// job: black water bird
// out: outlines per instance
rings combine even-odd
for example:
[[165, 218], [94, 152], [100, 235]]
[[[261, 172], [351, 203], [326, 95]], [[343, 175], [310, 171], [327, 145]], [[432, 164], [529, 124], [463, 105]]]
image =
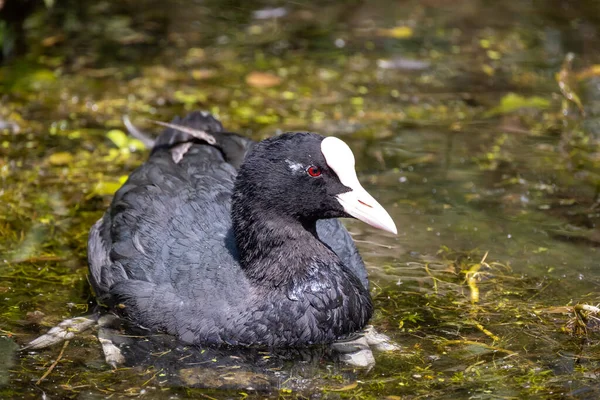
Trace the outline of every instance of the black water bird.
[[157, 138], [148, 161], [133, 172], [116, 194], [108, 211], [91, 229], [88, 245], [90, 280], [100, 303], [142, 327], [175, 335], [183, 342], [202, 345], [229, 345], [287, 347], [333, 342], [360, 330], [366, 325], [373, 311], [364, 264], [348, 232], [336, 218], [353, 216], [379, 228], [396, 233], [396, 228], [390, 216], [361, 186], [356, 176], [352, 151], [342, 140], [311, 133], [288, 133], [256, 143], [235, 134], [224, 132], [220, 123], [209, 114], [196, 112], [172, 123], [209, 136], [199, 136], [169, 127]]

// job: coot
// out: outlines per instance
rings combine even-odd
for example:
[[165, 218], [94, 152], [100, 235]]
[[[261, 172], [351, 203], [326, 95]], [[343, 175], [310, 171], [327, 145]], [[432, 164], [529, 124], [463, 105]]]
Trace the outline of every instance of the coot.
[[116, 193], [109, 209], [91, 229], [88, 244], [90, 280], [100, 303], [142, 327], [175, 335], [183, 342], [200, 345], [228, 345], [286, 347], [332, 342], [363, 329], [373, 312], [364, 265], [350, 236], [336, 217], [355, 217], [373, 226], [396, 233], [396, 227], [388, 214], [360, 185], [354, 169], [354, 157], [349, 147], [339, 139], [306, 132], [288, 133], [256, 143], [232, 133], [224, 132], [221, 124], [209, 114], [196, 112], [172, 124], [208, 132], [211, 140], [202, 140], [179, 129], [166, 129], [156, 141], [148, 161], [133, 172], [127, 181]]

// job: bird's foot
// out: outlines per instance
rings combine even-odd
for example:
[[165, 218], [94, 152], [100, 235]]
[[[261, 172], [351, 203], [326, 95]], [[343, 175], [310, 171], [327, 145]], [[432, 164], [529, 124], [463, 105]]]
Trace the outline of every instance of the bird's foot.
[[358, 337], [343, 341], [336, 342], [331, 346], [335, 351], [339, 353], [339, 359], [346, 364], [361, 368], [371, 369], [375, 364], [375, 359], [373, 354], [373, 350], [382, 352], [395, 351], [399, 350], [400, 346], [395, 343], [386, 335], [377, 331], [374, 327], [369, 325], [365, 329]]

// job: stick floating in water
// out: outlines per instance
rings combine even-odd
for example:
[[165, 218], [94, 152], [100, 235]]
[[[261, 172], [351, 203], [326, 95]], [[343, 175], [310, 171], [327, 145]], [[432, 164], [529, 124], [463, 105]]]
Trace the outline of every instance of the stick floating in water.
[[148, 121], [161, 126], [177, 130], [182, 132], [187, 133], [198, 139], [203, 140], [212, 145], [216, 144], [216, 139], [211, 135], [205, 131], [193, 129], [188, 127], [175, 124], [167, 123], [159, 121], [153, 120], [148, 119]]

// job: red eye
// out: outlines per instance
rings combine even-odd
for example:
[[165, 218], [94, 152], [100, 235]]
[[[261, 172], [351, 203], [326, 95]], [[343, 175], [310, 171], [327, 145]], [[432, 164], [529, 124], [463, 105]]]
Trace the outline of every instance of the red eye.
[[312, 177], [317, 177], [321, 175], [321, 170], [319, 167], [315, 166], [311, 166], [307, 169], [307, 173]]

